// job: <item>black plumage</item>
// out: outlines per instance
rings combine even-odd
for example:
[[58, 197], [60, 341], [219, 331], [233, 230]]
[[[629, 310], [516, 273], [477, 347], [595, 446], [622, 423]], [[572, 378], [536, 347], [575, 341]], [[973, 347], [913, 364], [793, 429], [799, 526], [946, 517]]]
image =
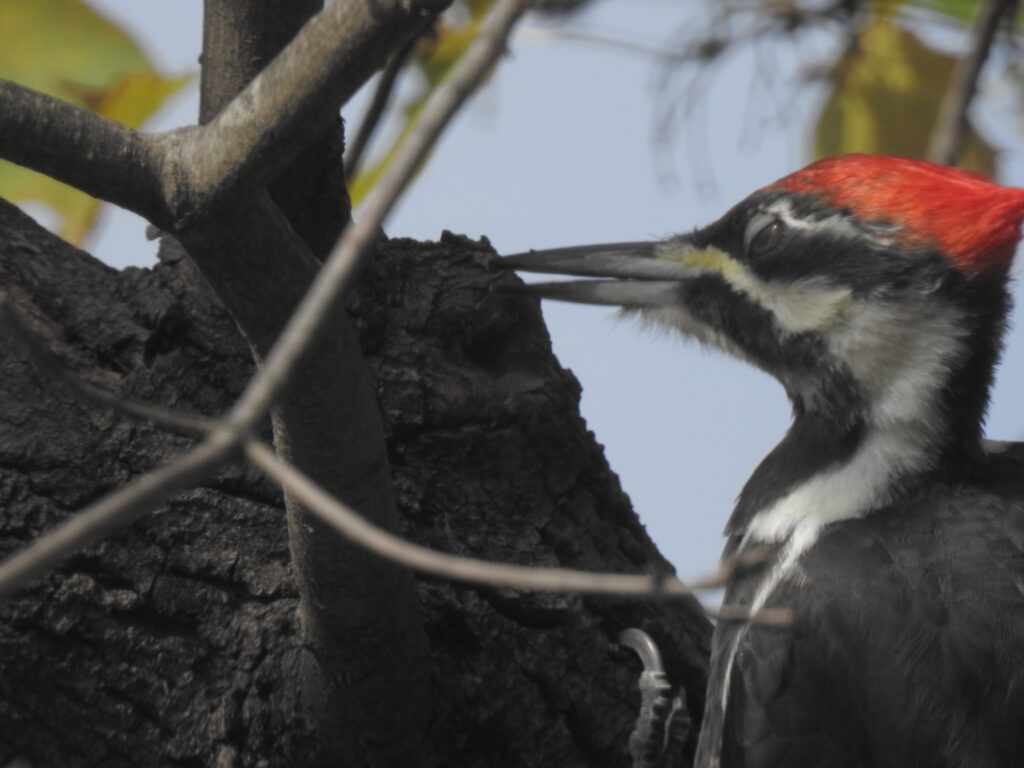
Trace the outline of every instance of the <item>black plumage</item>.
[[[715, 748], [721, 744], [721, 765], [739, 768], [807, 768], [845, 766], [860, 768], [995, 768], [1022, 764], [1024, 757], [1024, 446], [1016, 444], [982, 462], [968, 477], [937, 479], [863, 518], [838, 522], [828, 527], [801, 558], [795, 572], [775, 589], [765, 606], [791, 609], [794, 623], [783, 628], [735, 623], [718, 627], [708, 700], [722, 697], [725, 654], [738, 638], [725, 715], [705, 720], [698, 765], [712, 765]], [[729, 587], [726, 603], [748, 604], [764, 574], [757, 573]]]

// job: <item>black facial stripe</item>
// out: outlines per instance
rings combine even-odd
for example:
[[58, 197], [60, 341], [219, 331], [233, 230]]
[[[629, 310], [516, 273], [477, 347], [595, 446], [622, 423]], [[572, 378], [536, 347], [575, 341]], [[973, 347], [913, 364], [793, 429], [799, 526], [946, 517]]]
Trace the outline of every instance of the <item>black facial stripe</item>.
[[850, 288], [855, 297], [881, 290], [897, 290], [913, 286], [930, 286], [936, 284], [951, 269], [950, 265], [935, 252], [895, 253], [867, 240], [856, 240], [825, 232], [790, 232], [785, 251], [777, 250], [760, 259], [747, 261], [752, 272], [765, 281], [789, 282], [812, 277], [818, 277], [834, 285]]
[[710, 275], [681, 284], [681, 301], [695, 319], [725, 335], [744, 351], [760, 368], [785, 381], [785, 375], [822, 377], [824, 368], [834, 364], [828, 357], [823, 339], [813, 332], [783, 333], [771, 312], [744, 294], [736, 291], [722, 278], [716, 275]]
[[836, 285], [850, 288], [855, 297], [882, 290], [899, 290], [913, 285], [928, 286], [938, 283], [952, 267], [936, 250], [927, 248], [909, 249], [895, 241], [890, 248], [887, 238], [896, 231], [883, 222], [862, 223], [849, 218], [850, 232], [822, 228], [817, 230], [786, 226], [777, 245], [764, 253], [748, 253], [744, 243], [744, 233], [750, 220], [760, 213], [784, 200], [791, 218], [809, 222], [820, 221], [842, 214], [809, 195], [795, 195], [782, 191], [773, 190], [757, 193], [735, 207], [720, 220], [688, 236], [686, 240], [696, 248], [714, 247], [725, 252], [766, 282], [788, 282], [817, 277]]

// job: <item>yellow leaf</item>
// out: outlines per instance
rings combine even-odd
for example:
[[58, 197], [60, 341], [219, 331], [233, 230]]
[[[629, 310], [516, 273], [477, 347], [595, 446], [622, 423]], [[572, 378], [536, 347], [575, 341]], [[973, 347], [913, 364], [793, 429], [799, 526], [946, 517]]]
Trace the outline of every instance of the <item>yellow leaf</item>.
[[[137, 128], [188, 81], [188, 77], [164, 77], [155, 71], [145, 55], [126, 33], [80, 0], [0, 0], [0, 77], [34, 89]], [[49, 178], [0, 160], [0, 195], [14, 202], [33, 200], [53, 208], [61, 219], [60, 236], [78, 245], [92, 227], [98, 210], [99, 201]]]
[[[426, 103], [425, 96], [405, 109], [406, 122], [396, 140], [386, 152], [368, 168], [360, 168], [353, 178], [349, 179], [349, 192], [353, 207], [357, 206], [370, 192], [390, 165], [408, 135], [416, 125]], [[423, 163], [414, 171], [418, 175]]]
[[191, 79], [187, 76], [166, 78], [152, 71], [140, 73], [128, 74], [113, 83], [103, 92], [95, 111], [111, 119], [133, 127], [138, 127], [161, 107], [166, 100]]
[[360, 167], [349, 183], [349, 191], [353, 206], [357, 206], [367, 195], [390, 165], [399, 148], [417, 123], [424, 108], [432, 93], [445, 82], [452, 69], [465, 53], [482, 28], [483, 22], [496, 0], [462, 0], [469, 17], [463, 25], [453, 26], [443, 22], [439, 23], [435, 35], [420, 40], [415, 52], [415, 63], [424, 76], [426, 85], [403, 106], [404, 123], [395, 142], [369, 167]]
[[[893, 22], [889, 14], [880, 14], [859, 29], [856, 49], [847, 52], [833, 70], [833, 89], [816, 125], [814, 155], [818, 158], [853, 152], [861, 152], [922, 158], [926, 156], [930, 136], [956, 60], [932, 50], [920, 42], [914, 35]], [[970, 127], [959, 166], [993, 175], [996, 153]]]

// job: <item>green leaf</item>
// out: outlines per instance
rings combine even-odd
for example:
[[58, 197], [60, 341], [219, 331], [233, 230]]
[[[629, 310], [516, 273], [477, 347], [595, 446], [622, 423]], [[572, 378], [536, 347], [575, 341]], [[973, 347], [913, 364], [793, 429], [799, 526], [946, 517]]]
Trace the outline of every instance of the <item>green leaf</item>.
[[977, 0], [910, 0], [909, 4], [919, 7], [962, 21], [971, 21], [977, 12], [978, 4]]
[[[188, 81], [189, 77], [164, 77], [155, 71], [145, 55], [126, 33], [80, 0], [0, 0], [0, 77], [42, 92], [133, 127], [139, 126]], [[93, 226], [100, 204], [98, 200], [49, 178], [0, 160], [0, 195], [14, 202], [30, 200], [41, 202], [55, 210], [61, 219], [60, 236], [78, 245]]]
[[[932, 50], [886, 15], [878, 15], [858, 31], [858, 45], [844, 55], [832, 72], [833, 89], [816, 125], [814, 151], [817, 158], [852, 152], [861, 152], [922, 158], [926, 156], [931, 133], [956, 60]], [[960, 166], [993, 175], [995, 162], [995, 151], [969, 127]]]

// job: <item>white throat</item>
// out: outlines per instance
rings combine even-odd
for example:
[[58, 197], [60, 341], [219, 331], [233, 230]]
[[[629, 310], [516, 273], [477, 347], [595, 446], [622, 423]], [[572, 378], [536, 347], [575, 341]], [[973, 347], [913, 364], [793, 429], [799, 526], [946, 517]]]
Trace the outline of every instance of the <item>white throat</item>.
[[788, 551], [792, 561], [815, 542], [822, 528], [839, 520], [859, 518], [890, 503], [908, 477], [933, 468], [947, 427], [938, 396], [947, 383], [952, 369], [967, 352], [966, 335], [956, 313], [936, 313], [933, 306], [863, 302], [853, 308], [845, 324], [828, 338], [829, 351], [838, 361], [842, 359], [864, 394], [868, 406], [863, 434], [854, 452], [845, 460], [803, 480], [771, 504], [755, 513], [744, 532], [740, 549], [750, 544], [789, 542]]
[[902, 478], [928, 468], [932, 459], [929, 441], [911, 429], [880, 429], [876, 427], [868, 432], [852, 456], [841, 464], [817, 474], [802, 482], [776, 501], [755, 515], [744, 532], [741, 548], [760, 543], [781, 543], [791, 539], [802, 544], [799, 548], [802, 552], [816, 540], [820, 530], [831, 523], [846, 519], [859, 518], [891, 501]]

